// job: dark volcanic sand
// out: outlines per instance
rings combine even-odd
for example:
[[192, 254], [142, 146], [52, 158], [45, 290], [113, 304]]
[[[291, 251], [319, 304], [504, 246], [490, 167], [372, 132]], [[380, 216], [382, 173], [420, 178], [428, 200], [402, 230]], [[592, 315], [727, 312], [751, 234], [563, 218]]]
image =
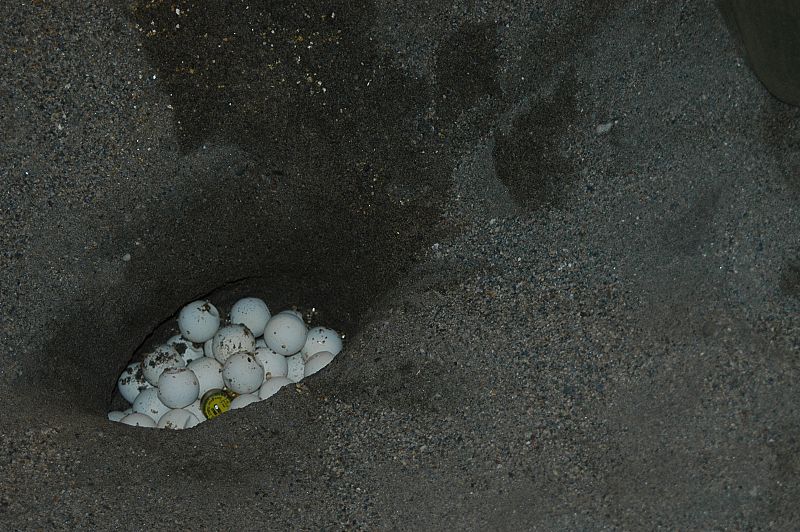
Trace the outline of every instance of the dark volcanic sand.
[[[0, 395], [0, 528], [190, 529], [625, 529], [792, 529], [800, 523], [800, 111], [774, 99], [749, 70], [712, 1], [592, 2], [318, 2], [110, 3], [92, 2], [7, 2], [0, 18], [0, 198]], [[212, 293], [227, 301], [243, 293], [260, 293], [274, 306], [314, 306], [347, 335], [345, 352], [323, 373], [271, 400], [182, 432], [143, 430], [107, 422], [115, 379], [139, 346], [185, 302]]]

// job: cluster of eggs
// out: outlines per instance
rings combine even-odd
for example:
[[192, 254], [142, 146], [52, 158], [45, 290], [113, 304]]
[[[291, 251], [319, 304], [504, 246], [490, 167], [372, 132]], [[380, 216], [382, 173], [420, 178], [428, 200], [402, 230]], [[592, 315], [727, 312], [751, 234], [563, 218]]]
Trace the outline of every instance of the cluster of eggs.
[[191, 428], [230, 409], [242, 408], [252, 403], [269, 398], [285, 385], [295, 383], [327, 366], [342, 349], [342, 339], [333, 329], [322, 327], [308, 329], [301, 313], [293, 310], [284, 310], [273, 316], [261, 298], [248, 297], [238, 300], [232, 307], [227, 323], [223, 323], [216, 307], [208, 301], [195, 301], [185, 306], [179, 313], [178, 322], [180, 333], [145, 355], [141, 361], [132, 363], [124, 370], [118, 381], [119, 394], [132, 405], [124, 411], [114, 410], [107, 415], [109, 419], [133, 426], [178, 429]]

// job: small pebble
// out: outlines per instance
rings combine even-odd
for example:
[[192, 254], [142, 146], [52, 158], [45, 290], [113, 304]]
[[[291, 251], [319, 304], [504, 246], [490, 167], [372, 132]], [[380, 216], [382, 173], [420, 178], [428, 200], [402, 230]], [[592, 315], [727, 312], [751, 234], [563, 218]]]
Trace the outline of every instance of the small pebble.
[[606, 134], [611, 131], [615, 124], [615, 123], [616, 122], [613, 121], [598, 125], [596, 128], [596, 133], [600, 135]]

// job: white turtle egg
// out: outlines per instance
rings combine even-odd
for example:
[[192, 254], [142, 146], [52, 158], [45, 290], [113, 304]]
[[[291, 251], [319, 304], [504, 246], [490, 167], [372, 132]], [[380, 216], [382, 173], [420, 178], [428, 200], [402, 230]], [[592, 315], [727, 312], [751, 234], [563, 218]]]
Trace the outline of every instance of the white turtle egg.
[[296, 383], [301, 381], [305, 375], [304, 363], [301, 352], [287, 358], [287, 378]]
[[199, 382], [199, 389], [198, 396], [201, 397], [208, 391], [212, 389], [222, 389], [224, 385], [222, 374], [222, 365], [215, 358], [204, 357], [190, 363], [187, 368], [194, 372]]
[[213, 336], [212, 338], [203, 343], [204, 356], [211, 358], [214, 358], [213, 347]]
[[158, 398], [167, 406], [174, 409], [180, 409], [187, 406], [195, 401], [199, 395], [199, 383], [198, 379], [193, 371], [187, 368], [166, 369], [159, 378], [158, 383]]
[[342, 342], [341, 338], [335, 330], [323, 327], [314, 327], [308, 333], [302, 351], [303, 356], [306, 361], [314, 354], [325, 350], [335, 356], [342, 350]]
[[253, 403], [260, 401], [260, 399], [258, 395], [250, 393], [246, 394], [239, 395], [232, 400], [230, 407], [230, 409], [236, 409], [243, 408]]
[[142, 369], [145, 380], [154, 386], [158, 384], [158, 379], [164, 370], [176, 368], [185, 367], [186, 363], [181, 355], [171, 346], [165, 345], [161, 345], [145, 356], [142, 362]]
[[245, 325], [229, 325], [219, 329], [213, 339], [213, 350], [214, 356], [220, 363], [224, 364], [229, 357], [234, 354], [244, 352], [252, 353], [255, 349], [255, 339], [251, 331]]
[[287, 310], [280, 311], [279, 314], [286, 314], [293, 315], [297, 317], [302, 320], [303, 320], [303, 316], [302, 312], [296, 310], [290, 309], [285, 309]]
[[215, 306], [208, 301], [200, 300], [187, 304], [180, 312], [178, 318], [178, 324], [182, 337], [192, 342], [201, 343], [213, 337], [220, 325], [220, 316], [218, 311]]
[[307, 331], [304, 321], [292, 314], [286, 313], [279, 313], [271, 318], [265, 327], [264, 338], [269, 348], [284, 356], [290, 356], [300, 351], [305, 343]]
[[335, 357], [335, 355], [327, 351], [321, 351], [312, 355], [305, 361], [304, 370], [304, 376], [307, 377], [319, 371], [332, 362]]
[[119, 421], [127, 415], [125, 412], [116, 410], [118, 411], [112, 411], [108, 413], [108, 418], [110, 421], [117, 422]]
[[202, 411], [201, 399], [196, 399], [193, 403], [183, 408], [193, 414], [201, 423], [206, 420], [205, 416]]
[[120, 422], [126, 425], [149, 428], [154, 428], [157, 426], [155, 421], [150, 417], [144, 414], [140, 413], [132, 413], [122, 418]]
[[250, 353], [238, 353], [230, 356], [224, 365], [222, 374], [225, 385], [228, 389], [238, 394], [249, 394], [259, 389], [264, 379], [264, 370], [255, 355]]
[[268, 379], [272, 377], [285, 377], [288, 372], [288, 367], [287, 358], [272, 350], [267, 347], [260, 348], [256, 347], [255, 356], [264, 369], [264, 379]]
[[285, 377], [274, 377], [264, 381], [259, 390], [259, 398], [263, 400], [275, 395], [282, 387], [292, 383], [292, 381]]
[[157, 428], [162, 428], [176, 430], [180, 430], [194, 427], [200, 423], [199, 419], [192, 413], [186, 409], [181, 408], [170, 410], [162, 416], [157, 424]]
[[265, 348], [268, 346], [263, 338], [264, 337], [260, 337], [256, 339], [256, 349], [261, 348]]
[[134, 402], [132, 407], [134, 413], [144, 414], [152, 418], [154, 421], [160, 419], [160, 417], [170, 409], [168, 406], [164, 405], [158, 396], [158, 388], [150, 388], [141, 392]]
[[230, 312], [230, 323], [245, 325], [252, 333], [256, 337], [261, 336], [267, 323], [271, 316], [271, 314], [265, 302], [261, 299], [253, 297], [248, 297], [239, 300], [234, 304]]
[[150, 383], [146, 381], [143, 374], [141, 362], [135, 362], [128, 365], [118, 380], [118, 389], [122, 397], [131, 404], [142, 390], [152, 387]]
[[204, 356], [204, 350], [202, 344], [196, 344], [185, 339], [179, 335], [175, 335], [166, 342], [167, 345], [171, 345], [183, 358], [187, 365], [194, 360], [195, 360]]

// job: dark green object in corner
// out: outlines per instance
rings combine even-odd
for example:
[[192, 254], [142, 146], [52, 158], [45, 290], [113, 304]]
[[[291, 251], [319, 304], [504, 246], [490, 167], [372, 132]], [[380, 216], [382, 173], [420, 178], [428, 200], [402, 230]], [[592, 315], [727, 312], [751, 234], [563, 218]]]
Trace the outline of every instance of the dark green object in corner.
[[788, 103], [800, 106], [800, 0], [719, 0], [718, 4], [732, 31], [736, 34], [746, 53], [750, 66], [769, 91], [778, 98]]

